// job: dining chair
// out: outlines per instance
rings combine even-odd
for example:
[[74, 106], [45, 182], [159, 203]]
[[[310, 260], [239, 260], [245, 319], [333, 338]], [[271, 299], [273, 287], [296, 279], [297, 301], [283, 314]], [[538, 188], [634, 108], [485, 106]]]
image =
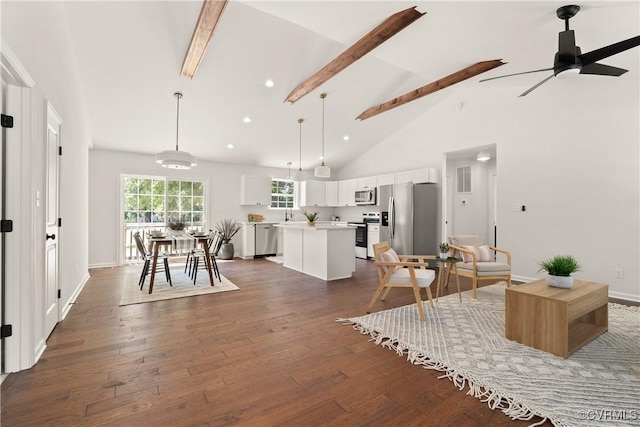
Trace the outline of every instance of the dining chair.
[[373, 244], [376, 266], [379, 278], [379, 284], [375, 292], [367, 309], [368, 314], [382, 293], [381, 301], [385, 299], [391, 289], [397, 287], [412, 288], [416, 301], [420, 320], [424, 321], [425, 319], [420, 290], [425, 287], [429, 302], [432, 308], [434, 307], [430, 286], [435, 278], [435, 272], [431, 269], [427, 269], [428, 265], [425, 260], [435, 259], [435, 256], [429, 255], [397, 255], [395, 251], [389, 247], [388, 241]]
[[[135, 232], [133, 235], [138, 251], [140, 254], [141, 258], [144, 262], [140, 278], [138, 284], [142, 291], [146, 277], [150, 272], [149, 268], [153, 260], [153, 253], [148, 251], [143, 243], [142, 238], [139, 232]], [[156, 272], [164, 271], [167, 282], [172, 286], [172, 282], [168, 262], [168, 256], [164, 253], [158, 253], [158, 259], [163, 259], [163, 268], [159, 270], [156, 270]]]
[[[203, 248], [199, 247], [193, 249], [188, 256], [188, 267], [189, 275], [192, 279], [195, 286], [197, 278], [197, 270], [200, 268], [206, 268], [205, 252]], [[215, 255], [219, 249], [222, 242], [221, 235], [217, 230], [210, 230], [209, 239], [207, 240], [213, 272], [216, 278], [221, 282], [221, 276], [217, 264]], [[200, 263], [201, 259], [204, 263], [204, 267]], [[187, 266], [185, 266], [185, 271], [187, 270]]]
[[[477, 299], [477, 285], [479, 280], [505, 280], [507, 287], [511, 286], [511, 254], [507, 250], [488, 245], [484, 243], [481, 235], [473, 234], [475, 235], [455, 235], [450, 237], [450, 248], [453, 249], [453, 257], [462, 258], [462, 261], [456, 263], [457, 275], [470, 278], [472, 279], [472, 298]], [[506, 262], [499, 261], [494, 254], [494, 252], [503, 254]], [[447, 284], [452, 271], [450, 268], [447, 275]]]

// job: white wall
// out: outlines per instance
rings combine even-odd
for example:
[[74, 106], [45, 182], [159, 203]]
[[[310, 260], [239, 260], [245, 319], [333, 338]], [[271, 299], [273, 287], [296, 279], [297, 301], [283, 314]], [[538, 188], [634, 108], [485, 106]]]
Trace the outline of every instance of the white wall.
[[[610, 296], [640, 301], [640, 185], [639, 162], [640, 120], [638, 70], [631, 70], [628, 75], [615, 79], [585, 77], [578, 81], [552, 81], [523, 98], [517, 98], [521, 88], [516, 86], [505, 88], [480, 86], [461, 99], [454, 88], [448, 98], [381, 143], [373, 147], [343, 169], [342, 178], [424, 167], [442, 167], [444, 153], [494, 143], [497, 147], [499, 245], [511, 251], [514, 275], [524, 278], [537, 278], [537, 261], [555, 254], [568, 253], [577, 257], [583, 267], [576, 277], [610, 284]], [[526, 206], [526, 212], [514, 212], [511, 207], [516, 202]], [[614, 268], [624, 268], [624, 279], [614, 279]], [[461, 111], [455, 108], [462, 100], [465, 106]], [[610, 250], [615, 256], [606, 255]]]
[[36, 361], [47, 337], [44, 331], [43, 315], [44, 309], [42, 299], [37, 297], [43, 293], [44, 279], [44, 238], [45, 234], [43, 205], [35, 207], [35, 192], [45, 195], [44, 154], [46, 131], [46, 101], [50, 102], [62, 118], [61, 143], [65, 149], [61, 161], [60, 190], [60, 212], [64, 225], [60, 231], [61, 239], [59, 247], [61, 306], [63, 315], [71, 308], [71, 302], [88, 278], [88, 256], [87, 149], [89, 140], [81, 94], [77, 82], [76, 69], [64, 12], [60, 3], [40, 2], [36, 8], [32, 2], [2, 2], [2, 44], [10, 47], [36, 84], [31, 91], [31, 97], [33, 112], [31, 169], [22, 171], [22, 176], [9, 178], [17, 180], [31, 180], [33, 192], [27, 199], [34, 213], [33, 238], [29, 243], [35, 246], [33, 264], [33, 283], [9, 283], [8, 286], [33, 286], [33, 301], [20, 301], [19, 307], [12, 307], [13, 312], [18, 311], [25, 321], [14, 323], [14, 331], [18, 327], [19, 335], [30, 333], [28, 363], [22, 361], [20, 369], [27, 368]]
[[[198, 160], [198, 166], [190, 170], [182, 171], [162, 168], [153, 160], [155, 156], [104, 150], [89, 150], [89, 263], [91, 267], [109, 266], [118, 265], [120, 202], [121, 193], [120, 184], [121, 174], [131, 174], [165, 176], [193, 179], [209, 180], [209, 201], [207, 215], [208, 226], [213, 227], [220, 219], [229, 217], [241, 221], [246, 221], [249, 213], [264, 215], [266, 220], [284, 220], [284, 210], [273, 210], [263, 206], [240, 206], [240, 176], [245, 175], [283, 178], [288, 174], [286, 169], [260, 167]], [[240, 254], [242, 249], [241, 233], [237, 233], [233, 240], [236, 255]], [[329, 220], [332, 213], [331, 208], [319, 208], [320, 220]], [[302, 214], [294, 211], [295, 218], [302, 221]]]

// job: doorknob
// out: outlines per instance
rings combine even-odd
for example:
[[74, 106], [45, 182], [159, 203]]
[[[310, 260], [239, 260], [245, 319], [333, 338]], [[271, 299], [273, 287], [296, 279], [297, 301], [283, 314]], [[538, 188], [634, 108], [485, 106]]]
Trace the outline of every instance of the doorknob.
[[50, 234], [52, 235], [46, 234], [46, 240], [50, 239], [55, 240], [56, 237], [55, 234]]

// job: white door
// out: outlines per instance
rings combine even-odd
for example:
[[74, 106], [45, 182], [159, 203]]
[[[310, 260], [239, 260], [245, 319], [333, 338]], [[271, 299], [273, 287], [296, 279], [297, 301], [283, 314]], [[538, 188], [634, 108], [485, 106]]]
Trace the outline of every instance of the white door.
[[46, 165], [45, 225], [46, 229], [45, 244], [45, 331], [44, 336], [48, 336], [59, 321], [58, 299], [59, 279], [58, 258], [59, 260], [58, 250], [60, 239], [58, 223], [59, 213], [59, 156], [61, 119], [49, 103], [47, 110]]
[[[4, 127], [1, 131], [2, 135], [2, 144], [0, 156], [0, 179], [0, 188], [2, 188], [4, 174], [4, 156], [6, 139], [5, 135], [7, 131]], [[1, 110], [3, 114], [5, 113], [9, 114], [6, 109], [6, 85], [3, 79], [2, 81], [1, 96]], [[4, 373], [4, 360], [2, 352], [4, 346], [3, 342], [0, 346], [0, 374]], [[0, 319], [4, 319], [2, 316], [4, 305], [3, 296], [5, 292], [4, 288], [0, 294]], [[0, 212], [2, 212], [2, 218], [5, 218], [4, 212], [4, 197], [0, 197]], [[0, 277], [3, 277], [3, 266], [4, 262], [0, 262]], [[4, 260], [4, 252], [0, 252], [0, 260]], [[4, 245], [0, 245], [0, 251], [3, 251]], [[0, 238], [4, 239], [4, 235]], [[2, 284], [3, 288], [4, 284]]]

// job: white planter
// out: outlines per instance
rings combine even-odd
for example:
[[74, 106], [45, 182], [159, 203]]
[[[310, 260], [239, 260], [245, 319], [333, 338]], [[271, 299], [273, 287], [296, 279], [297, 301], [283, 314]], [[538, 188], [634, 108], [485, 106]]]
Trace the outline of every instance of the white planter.
[[449, 253], [447, 252], [445, 253], [441, 253], [440, 252], [439, 257], [443, 259], [447, 259], [449, 257]]
[[574, 280], [572, 276], [560, 276], [548, 275], [547, 281], [550, 286], [560, 288], [572, 288]]

